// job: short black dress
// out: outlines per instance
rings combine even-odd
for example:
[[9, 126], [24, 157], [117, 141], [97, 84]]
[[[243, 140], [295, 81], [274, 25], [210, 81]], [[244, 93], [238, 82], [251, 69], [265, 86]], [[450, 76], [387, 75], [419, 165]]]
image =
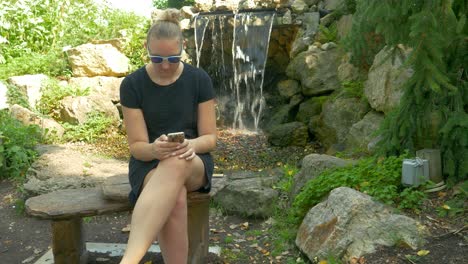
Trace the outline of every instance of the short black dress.
[[[125, 77], [120, 86], [120, 100], [122, 105], [129, 108], [141, 109], [143, 113], [148, 133], [149, 141], [152, 142], [161, 135], [170, 133], [184, 131], [187, 139], [192, 139], [198, 137], [197, 123], [198, 109], [198, 104], [210, 100], [214, 98], [214, 91], [211, 79], [206, 72], [200, 69], [184, 63], [184, 68], [182, 73], [178, 79], [172, 84], [166, 86], [158, 85], [151, 80], [144, 66]], [[129, 179], [131, 186], [131, 191], [129, 195], [129, 202], [134, 205], [140, 193], [145, 176], [158, 165], [159, 160], [145, 161], [138, 160], [131, 156], [129, 163]], [[206, 179], [208, 183], [199, 190], [201, 192], [209, 192], [211, 188], [211, 182], [214, 166], [212, 157], [209, 152], [208, 153], [197, 154], [204, 163]]]

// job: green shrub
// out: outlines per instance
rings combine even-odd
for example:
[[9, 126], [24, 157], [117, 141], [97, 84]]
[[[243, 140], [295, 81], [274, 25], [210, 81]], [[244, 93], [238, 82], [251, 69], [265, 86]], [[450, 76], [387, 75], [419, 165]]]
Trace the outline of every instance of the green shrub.
[[35, 126], [25, 126], [17, 120], [12, 118], [7, 111], [0, 111], [0, 138], [2, 142], [0, 146], [0, 178], [8, 178], [21, 179], [31, 164], [37, 156], [36, 152], [33, 148], [41, 140], [41, 133], [39, 127]]
[[7, 103], [12, 106], [12, 105], [16, 104], [28, 109], [30, 108], [28, 99], [27, 95], [15, 86], [10, 84], [7, 84]]
[[111, 128], [114, 122], [112, 119], [99, 112], [95, 111], [88, 114], [88, 118], [86, 122], [82, 124], [77, 125], [73, 125], [66, 123], [62, 124], [65, 129], [65, 133], [63, 137], [63, 141], [68, 141], [77, 142], [75, 141], [93, 142], [105, 133], [110, 128]]
[[50, 76], [71, 76], [71, 71], [64, 53], [58, 50], [51, 50], [45, 53], [36, 52], [25, 53], [17, 57], [10, 58], [7, 64], [0, 64], [0, 79], [7, 79], [8, 77], [29, 74], [37, 74], [41, 73]]
[[420, 202], [424, 199], [425, 195], [421, 191], [409, 189], [405, 191], [401, 184], [401, 168], [403, 159], [408, 157], [408, 153], [398, 156], [390, 156], [386, 158], [379, 158], [371, 157], [361, 159], [356, 165], [352, 166], [331, 169], [323, 172], [316, 178], [307, 182], [300, 193], [296, 196], [291, 209], [291, 213], [297, 225], [301, 221], [309, 209], [320, 202], [330, 191], [338, 187], [346, 186], [367, 194], [386, 204], [396, 205], [402, 208], [416, 208]]
[[77, 88], [66, 85], [59, 85], [58, 81], [51, 79], [48, 81], [43, 83], [41, 88], [42, 96], [37, 106], [37, 109], [41, 114], [48, 115], [57, 120], [59, 116], [58, 110], [60, 105], [60, 101], [67, 96], [82, 96], [89, 95], [89, 87], [85, 88]]
[[127, 43], [131, 48], [126, 47], [124, 52], [131, 60], [132, 66], [143, 64], [141, 55], [144, 36], [149, 25], [149, 19], [119, 10], [112, 9], [105, 5], [97, 4], [92, 0], [44, 1], [40, 0], [8, 0], [0, 2], [0, 64], [9, 64], [0, 67], [0, 79], [4, 79], [10, 76], [35, 73], [39, 72], [54, 76], [71, 74], [62, 50], [65, 46], [77, 46], [97, 39], [101, 40], [122, 37], [126, 37], [131, 41]]

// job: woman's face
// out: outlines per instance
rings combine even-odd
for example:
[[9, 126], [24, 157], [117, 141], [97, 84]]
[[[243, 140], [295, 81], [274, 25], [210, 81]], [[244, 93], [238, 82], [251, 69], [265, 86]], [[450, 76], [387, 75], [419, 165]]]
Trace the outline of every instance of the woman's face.
[[[152, 58], [152, 64], [156, 71], [160, 77], [169, 77], [173, 76], [176, 72], [180, 63], [180, 59], [175, 58], [181, 55], [182, 45], [178, 39], [153, 39], [147, 45], [148, 52], [150, 56], [158, 56], [165, 57], [160, 64], [153, 62], [161, 59], [159, 58]], [[166, 58], [174, 56], [173, 58]]]

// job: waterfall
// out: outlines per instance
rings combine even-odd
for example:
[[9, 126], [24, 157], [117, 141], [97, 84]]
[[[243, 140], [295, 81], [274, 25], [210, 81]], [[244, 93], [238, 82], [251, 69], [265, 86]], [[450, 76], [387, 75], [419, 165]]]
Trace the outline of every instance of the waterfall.
[[[274, 16], [274, 12], [247, 12], [232, 14], [208, 14], [200, 15], [195, 18], [195, 36], [197, 67], [204, 67], [212, 78], [217, 92], [218, 109], [228, 125], [235, 129], [247, 129], [257, 131], [262, 112], [265, 106], [265, 100], [263, 94], [263, 84], [270, 37]], [[206, 41], [211, 41], [211, 45], [203, 45]], [[211, 33], [211, 39], [205, 36]]]

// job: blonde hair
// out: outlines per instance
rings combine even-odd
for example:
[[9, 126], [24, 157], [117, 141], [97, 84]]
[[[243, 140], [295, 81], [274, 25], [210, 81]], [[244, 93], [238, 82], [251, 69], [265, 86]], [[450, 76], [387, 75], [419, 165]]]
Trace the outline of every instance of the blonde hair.
[[158, 14], [158, 16], [148, 32], [147, 37], [147, 43], [148, 45], [151, 39], [176, 39], [182, 42], [182, 31], [180, 27], [180, 23], [179, 21], [180, 15], [180, 11], [174, 8], [170, 8], [165, 10]]

